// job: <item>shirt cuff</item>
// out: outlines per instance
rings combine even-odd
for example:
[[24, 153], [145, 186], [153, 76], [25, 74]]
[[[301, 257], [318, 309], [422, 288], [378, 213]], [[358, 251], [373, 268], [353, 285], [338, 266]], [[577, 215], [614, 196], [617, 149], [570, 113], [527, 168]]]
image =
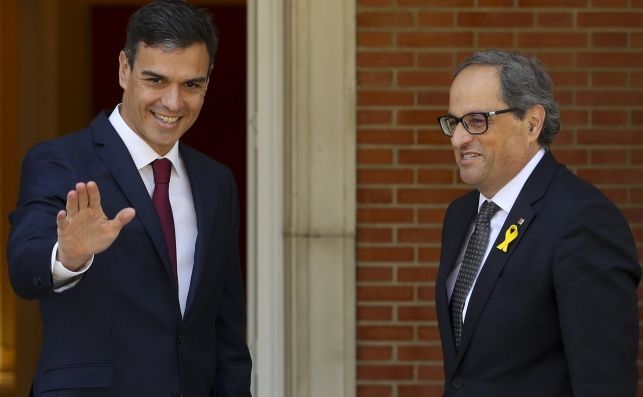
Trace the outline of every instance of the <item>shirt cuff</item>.
[[57, 241], [52, 250], [51, 263], [51, 270], [54, 289], [54, 292], [62, 292], [75, 286], [79, 282], [83, 275], [90, 267], [93, 261], [94, 257], [93, 255], [78, 271], [72, 271], [64, 267], [61, 261], [56, 260], [58, 245]]

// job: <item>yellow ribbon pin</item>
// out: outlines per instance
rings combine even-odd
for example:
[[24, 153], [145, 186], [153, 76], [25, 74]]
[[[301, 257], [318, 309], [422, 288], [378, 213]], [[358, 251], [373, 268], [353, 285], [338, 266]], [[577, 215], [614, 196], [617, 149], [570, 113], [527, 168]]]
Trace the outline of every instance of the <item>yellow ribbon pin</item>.
[[510, 243], [518, 237], [518, 229], [516, 225], [512, 225], [506, 230], [505, 235], [505, 240], [500, 244], [496, 247], [506, 253], [508, 249]]

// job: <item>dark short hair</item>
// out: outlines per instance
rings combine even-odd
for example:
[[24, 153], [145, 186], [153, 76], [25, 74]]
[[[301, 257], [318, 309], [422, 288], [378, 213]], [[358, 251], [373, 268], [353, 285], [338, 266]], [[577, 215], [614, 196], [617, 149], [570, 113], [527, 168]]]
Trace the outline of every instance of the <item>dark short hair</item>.
[[545, 110], [545, 118], [542, 130], [537, 140], [541, 146], [548, 147], [554, 140], [560, 129], [560, 118], [559, 107], [553, 96], [553, 86], [550, 76], [541, 62], [536, 57], [528, 57], [520, 53], [491, 49], [475, 53], [462, 61], [453, 72], [454, 77], [467, 67], [475, 65], [486, 65], [496, 67], [500, 73], [500, 92], [501, 98], [509, 107], [519, 109], [514, 113], [522, 120], [527, 110], [536, 105], [541, 105]]
[[124, 50], [130, 67], [133, 67], [137, 53], [138, 44], [142, 42], [148, 46], [165, 48], [170, 50], [189, 47], [194, 44], [202, 43], [206, 44], [209, 56], [209, 71], [213, 65], [218, 43], [218, 37], [210, 14], [207, 10], [197, 8], [181, 0], [157, 0], [139, 9], [130, 17], [127, 28], [127, 36]]

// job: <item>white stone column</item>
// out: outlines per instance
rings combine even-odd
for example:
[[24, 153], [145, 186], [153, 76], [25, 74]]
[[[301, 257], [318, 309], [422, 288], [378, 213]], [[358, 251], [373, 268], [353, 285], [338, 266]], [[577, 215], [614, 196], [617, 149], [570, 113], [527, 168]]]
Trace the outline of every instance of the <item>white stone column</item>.
[[355, 397], [355, 333], [356, 321], [355, 298], [355, 152], [356, 148], [355, 117], [355, 2], [344, 0], [285, 0], [285, 35], [286, 49], [285, 76], [285, 230], [284, 243], [285, 275], [286, 389], [288, 397]]

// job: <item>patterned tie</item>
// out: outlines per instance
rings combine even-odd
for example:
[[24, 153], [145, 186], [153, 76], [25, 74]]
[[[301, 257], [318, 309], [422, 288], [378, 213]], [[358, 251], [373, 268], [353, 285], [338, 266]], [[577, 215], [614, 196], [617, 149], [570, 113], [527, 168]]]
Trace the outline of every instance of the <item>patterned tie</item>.
[[172, 167], [171, 161], [165, 158], [159, 159], [152, 162], [152, 166], [154, 175], [155, 187], [152, 198], [154, 206], [159, 217], [170, 257], [174, 279], [175, 283], [177, 280], [177, 266], [176, 249], [175, 230], [172, 210], [169, 198], [169, 185]]
[[485, 201], [482, 206], [476, 220], [475, 227], [473, 232], [469, 239], [462, 262], [451, 297], [450, 306], [451, 319], [455, 341], [456, 349], [460, 347], [463, 323], [463, 319], [462, 314], [466, 298], [471, 288], [476, 277], [488, 244], [490, 229], [490, 220], [501, 207], [490, 201]]

